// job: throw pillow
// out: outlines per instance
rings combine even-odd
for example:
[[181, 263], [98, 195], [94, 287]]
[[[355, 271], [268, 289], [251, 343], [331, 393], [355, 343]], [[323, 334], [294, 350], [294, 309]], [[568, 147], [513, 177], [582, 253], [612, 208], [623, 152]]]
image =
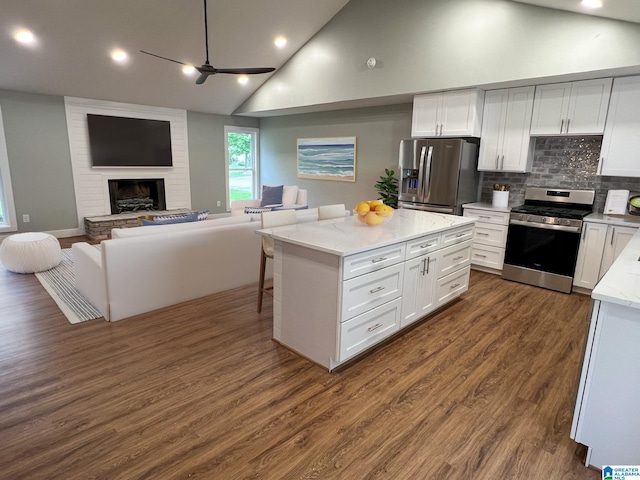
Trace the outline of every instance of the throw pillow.
[[265, 212], [269, 212], [273, 210], [273, 206], [268, 206], [266, 207], [245, 207], [244, 212], [246, 214], [255, 214]]
[[174, 224], [185, 223], [196, 222], [198, 214], [196, 213], [189, 214], [182, 216], [183, 215], [178, 215], [172, 218], [168, 218], [163, 220], [158, 220], [157, 218], [151, 221], [152, 220], [141, 219], [141, 225], [145, 226], [156, 225], [161, 225]]
[[262, 198], [261, 202], [260, 207], [264, 207], [277, 204], [282, 204], [283, 189], [283, 185], [276, 186], [272, 186], [264, 185], [262, 191]]
[[297, 195], [299, 188], [298, 186], [284, 186], [283, 189], [282, 203], [285, 205], [292, 205], [296, 204]]
[[209, 211], [199, 211], [201, 212], [197, 212], [197, 221], [201, 221], [206, 220], [209, 214]]

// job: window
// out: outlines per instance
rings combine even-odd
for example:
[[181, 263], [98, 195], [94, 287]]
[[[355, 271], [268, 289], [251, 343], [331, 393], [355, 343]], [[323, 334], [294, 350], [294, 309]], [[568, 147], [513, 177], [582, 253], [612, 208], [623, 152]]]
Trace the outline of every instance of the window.
[[259, 196], [257, 192], [259, 180], [258, 129], [253, 128], [225, 126], [225, 149], [227, 176], [227, 210], [230, 210], [230, 205], [233, 200], [255, 199]]
[[15, 210], [13, 200], [13, 196], [10, 177], [9, 166], [1, 108], [0, 110], [0, 232], [16, 231], [17, 227]]

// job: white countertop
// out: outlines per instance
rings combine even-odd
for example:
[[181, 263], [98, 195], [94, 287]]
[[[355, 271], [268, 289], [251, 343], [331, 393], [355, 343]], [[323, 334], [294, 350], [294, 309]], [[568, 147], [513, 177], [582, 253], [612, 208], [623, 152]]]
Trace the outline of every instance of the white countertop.
[[509, 213], [512, 207], [494, 207], [491, 203], [479, 202], [473, 203], [463, 204], [463, 208], [473, 208], [477, 209], [493, 211]]
[[598, 300], [609, 302], [634, 308], [640, 309], [640, 260], [640, 229], [632, 238], [604, 276], [596, 286], [592, 292], [592, 298]]
[[624, 217], [620, 217], [602, 214], [603, 213], [593, 213], [584, 218], [585, 222], [597, 223], [601, 223], [620, 226], [624, 226], [633, 227], [637, 228], [640, 227], [640, 217], [632, 217], [628, 216]]
[[476, 220], [465, 217], [405, 209], [398, 209], [390, 220], [386, 223], [374, 226], [368, 226], [361, 224], [355, 216], [323, 221], [304, 223], [270, 229], [257, 230], [258, 234], [265, 235], [281, 241], [294, 244], [340, 256], [350, 255], [403, 241], [409, 240], [455, 227], [474, 224]]

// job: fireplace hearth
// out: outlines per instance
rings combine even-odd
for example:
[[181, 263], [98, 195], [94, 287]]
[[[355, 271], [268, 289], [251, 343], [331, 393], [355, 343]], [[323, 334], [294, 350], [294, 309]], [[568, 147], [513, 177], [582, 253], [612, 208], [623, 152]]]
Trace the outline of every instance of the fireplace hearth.
[[153, 210], [164, 210], [166, 207], [164, 179], [108, 179], [111, 214], [118, 214], [126, 212], [131, 212]]

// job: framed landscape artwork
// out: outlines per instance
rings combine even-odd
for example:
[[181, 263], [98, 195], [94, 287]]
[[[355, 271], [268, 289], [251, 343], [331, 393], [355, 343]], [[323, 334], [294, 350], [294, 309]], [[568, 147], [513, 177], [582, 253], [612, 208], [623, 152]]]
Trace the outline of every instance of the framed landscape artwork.
[[299, 138], [297, 144], [298, 178], [355, 182], [356, 164], [356, 137], [332, 137], [328, 138]]

